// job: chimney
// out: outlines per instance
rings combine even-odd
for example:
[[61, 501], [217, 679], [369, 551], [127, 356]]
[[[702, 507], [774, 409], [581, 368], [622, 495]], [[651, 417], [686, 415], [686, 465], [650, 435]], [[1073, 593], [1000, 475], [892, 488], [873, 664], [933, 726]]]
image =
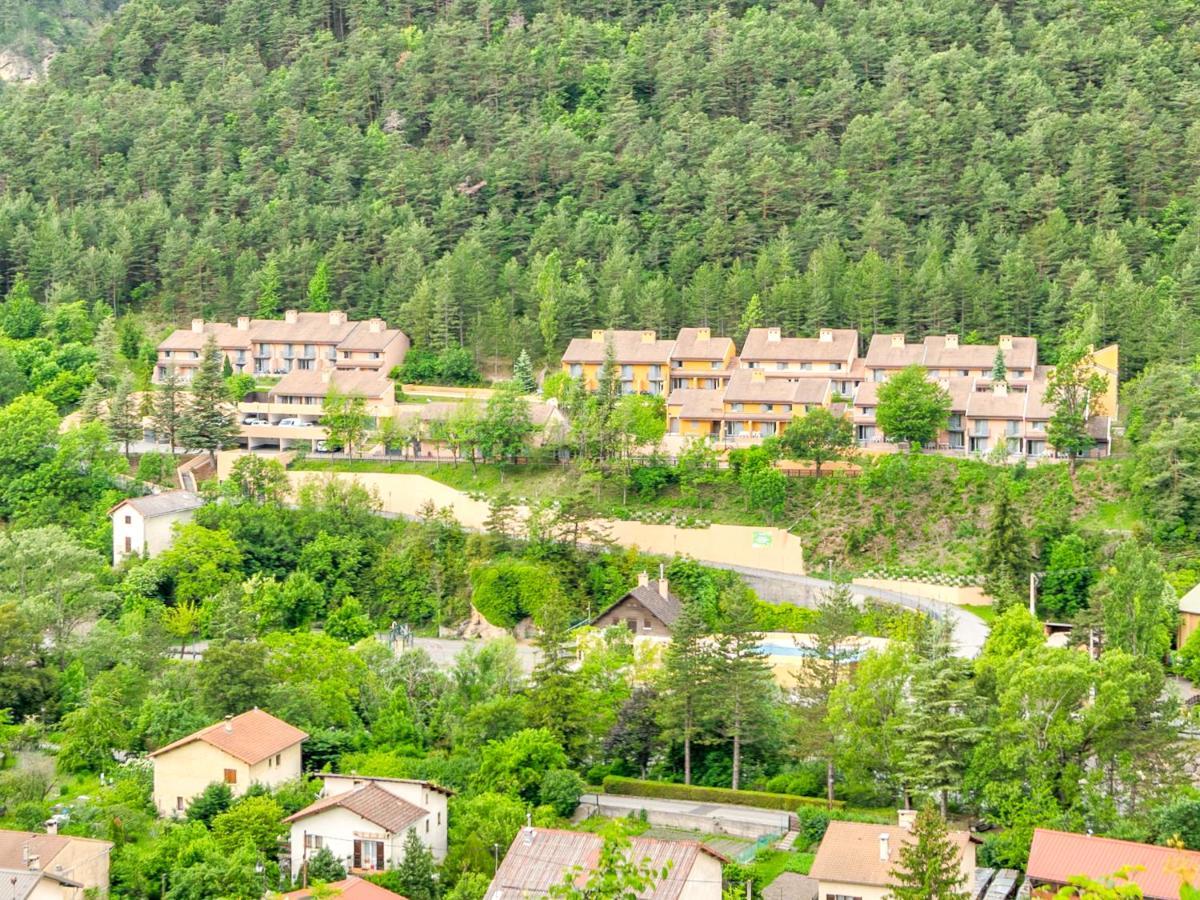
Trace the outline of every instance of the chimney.
[[1013, 348], [1013, 337], [1010, 335], [1001, 335], [999, 338], [999, 349], [1006, 351], [1011, 351]]
[[658, 590], [660, 595], [663, 599], [667, 599], [669, 595], [668, 585], [668, 581], [665, 575], [665, 567], [660, 562], [658, 582]]
[[1002, 381], [998, 381], [992, 385], [993, 395], [1003, 397], [1008, 395], [1008, 386], [1006, 382]]
[[888, 862], [890, 858], [889, 847], [889, 843], [890, 837], [888, 833], [884, 832], [879, 835], [879, 856], [881, 861]]
[[649, 587], [649, 578], [648, 573], [644, 570], [638, 574], [638, 587]]
[[945, 337], [945, 349], [957, 349], [959, 345], [959, 339], [957, 334], [947, 334]]
[[532, 826], [528, 825], [523, 830], [523, 842], [526, 847], [532, 846], [535, 832]]
[[591, 340], [594, 342], [604, 342], [605, 332], [602, 330], [593, 330], [591, 333]]
[[776, 343], [781, 341], [781, 329], [777, 327], [767, 328], [767, 341], [771, 343]]
[[904, 334], [893, 334], [891, 337], [891, 348], [903, 348], [905, 345], [905, 338]]
[[368, 321], [368, 329], [370, 333], [382, 333], [385, 329], [385, 323], [382, 319], [376, 318]]
[[233, 733], [232, 719], [232, 715], [226, 715], [224, 722], [224, 728], [225, 732], [229, 733]]
[[898, 811], [898, 823], [900, 827], [906, 830], [911, 830], [916, 821], [917, 811], [913, 809], [903, 809]]
[[296, 324], [298, 321], [298, 312], [294, 309], [287, 309], [284, 314], [284, 319], [287, 324]]
[[59, 824], [56, 818], [50, 818], [44, 822], [44, 826], [48, 835], [56, 835], [58, 832], [58, 826]]
[[328, 315], [329, 319], [329, 324], [332, 326], [337, 326], [344, 325], [347, 320], [347, 314], [343, 311], [330, 311]]
[[240, 316], [237, 320], [237, 329], [241, 331], [249, 331], [251, 319], [247, 316]]
[[707, 327], [697, 329], [697, 340], [702, 341], [709, 341], [711, 338], [711, 329]]
[[641, 343], [653, 343], [656, 339], [656, 333], [652, 330], [646, 330], [641, 332]]
[[761, 369], [755, 369], [751, 370], [751, 382], [756, 383], [761, 383], [765, 382], [765, 371]]
[[191, 331], [198, 333], [203, 332], [204, 328], [204, 320], [201, 318], [194, 318], [191, 322]]
[[27, 862], [27, 866], [30, 871], [40, 871], [40, 856], [36, 855], [29, 855]]
[[833, 330], [829, 328], [820, 328], [819, 337], [820, 342], [824, 342], [829, 343], [833, 341]]

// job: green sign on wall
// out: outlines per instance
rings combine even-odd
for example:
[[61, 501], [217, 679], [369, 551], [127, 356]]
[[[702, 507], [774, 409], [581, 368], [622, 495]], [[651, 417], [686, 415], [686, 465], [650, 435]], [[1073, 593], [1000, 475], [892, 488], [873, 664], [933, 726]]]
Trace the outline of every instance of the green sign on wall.
[[763, 547], [767, 547], [771, 546], [773, 539], [772, 535], [768, 532], [758, 531], [754, 531], [752, 538], [752, 546], [756, 548]]

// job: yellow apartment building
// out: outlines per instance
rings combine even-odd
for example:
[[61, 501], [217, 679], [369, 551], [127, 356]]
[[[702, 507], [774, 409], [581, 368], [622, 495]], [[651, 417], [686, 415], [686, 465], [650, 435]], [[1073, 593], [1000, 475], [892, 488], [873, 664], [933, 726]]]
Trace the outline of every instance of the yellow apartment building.
[[700, 389], [715, 390], [724, 386], [736, 361], [736, 347], [732, 339], [725, 337], [713, 337], [709, 328], [682, 328], [675, 342], [670, 362], [671, 390], [688, 389]]
[[596, 390], [608, 347], [612, 347], [615, 362], [619, 371], [620, 389], [623, 394], [644, 393], [658, 395], [666, 395], [672, 355], [676, 342], [672, 340], [659, 340], [654, 331], [610, 330], [594, 330], [589, 338], [576, 338], [571, 341], [562, 359], [562, 369], [574, 378], [582, 378], [587, 390]]

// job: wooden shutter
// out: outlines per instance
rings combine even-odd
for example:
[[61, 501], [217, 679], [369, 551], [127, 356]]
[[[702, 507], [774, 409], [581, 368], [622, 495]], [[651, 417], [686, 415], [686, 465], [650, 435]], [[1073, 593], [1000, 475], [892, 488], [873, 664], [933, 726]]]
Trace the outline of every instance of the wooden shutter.
[[353, 868], [357, 869], [361, 869], [362, 865], [362, 842], [356, 839], [353, 843]]
[[384, 867], [384, 841], [375, 841], [376, 853], [376, 869], [379, 871], [383, 871]]

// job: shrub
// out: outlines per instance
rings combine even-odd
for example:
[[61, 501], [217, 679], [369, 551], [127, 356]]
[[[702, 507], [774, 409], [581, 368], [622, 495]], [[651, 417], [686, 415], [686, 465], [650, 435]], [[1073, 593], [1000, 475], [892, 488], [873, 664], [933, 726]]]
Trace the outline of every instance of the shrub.
[[[825, 807], [827, 803], [825, 799], [757, 791], [749, 791], [662, 782], [644, 781], [637, 779], [614, 776], [604, 778], [603, 786], [604, 792], [613, 794], [741, 805], [783, 810], [794, 812], [805, 807]], [[834, 807], [844, 806], [843, 801], [834, 801]]]
[[649, 465], [633, 469], [631, 476], [632, 484], [637, 493], [639, 498], [645, 501], [652, 500], [667, 486], [675, 480], [674, 473], [670, 467]]
[[139, 461], [136, 477], [139, 481], [150, 482], [163, 486], [173, 486], [175, 482], [175, 460], [168, 454], [157, 452], [150, 452], [143, 455]]
[[201, 822], [208, 826], [216, 816], [227, 811], [230, 807], [233, 799], [231, 789], [228, 784], [221, 782], [215, 782], [209, 784], [203, 791], [192, 800], [187, 809], [186, 815], [189, 821]]
[[323, 847], [308, 859], [307, 868], [307, 873], [309, 881], [333, 882], [340, 881], [346, 877], [346, 870], [340, 861], [336, 858], [328, 847]]
[[542, 779], [539, 791], [539, 804], [551, 806], [560, 817], [568, 818], [574, 814], [584, 789], [584, 783], [578, 774], [569, 769], [553, 769], [546, 772]]

